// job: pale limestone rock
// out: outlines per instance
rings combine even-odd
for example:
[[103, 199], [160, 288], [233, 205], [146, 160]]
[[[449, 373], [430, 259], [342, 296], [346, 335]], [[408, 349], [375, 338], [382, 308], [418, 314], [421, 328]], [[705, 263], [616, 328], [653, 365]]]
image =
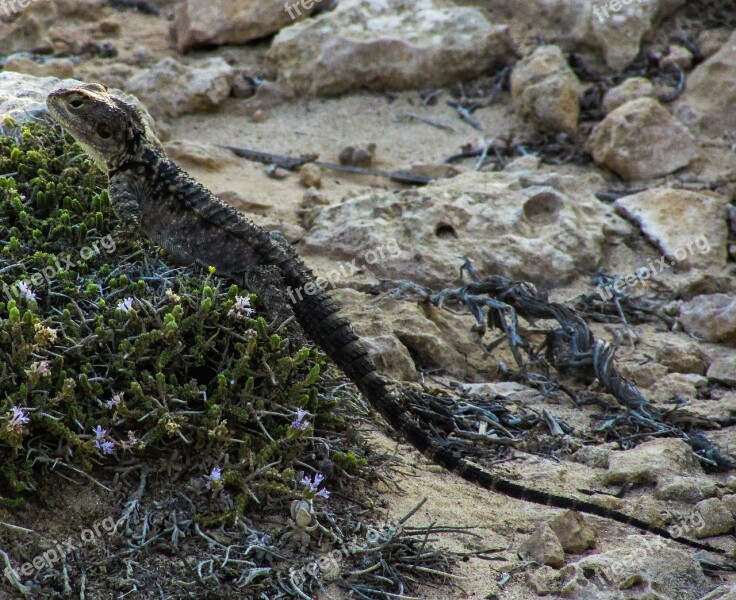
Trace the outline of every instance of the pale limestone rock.
[[693, 505], [702, 500], [716, 495], [716, 487], [713, 482], [703, 477], [684, 477], [676, 475], [669, 479], [660, 483], [653, 493], [654, 497], [658, 499], [685, 502]]
[[650, 361], [644, 362], [640, 360], [622, 361], [618, 364], [618, 370], [622, 376], [633, 381], [638, 387], [648, 389], [667, 373], [668, 369], [664, 365]]
[[632, 62], [639, 52], [642, 39], [652, 27], [658, 13], [658, 2], [638, 2], [632, 1], [627, 3], [617, 2], [619, 10], [613, 12], [614, 2], [605, 3], [601, 6], [610, 8], [610, 15], [601, 19], [597, 13], [591, 21], [592, 34], [600, 47], [607, 65], [616, 71], [621, 71]]
[[515, 21], [517, 25], [523, 25], [530, 38], [536, 36], [561, 47], [567, 52], [574, 52], [583, 56], [589, 65], [596, 66], [593, 61], [602, 62], [599, 70], [620, 71], [628, 65], [640, 51], [642, 40], [653, 31], [656, 24], [676, 11], [684, 4], [686, 0], [611, 0], [606, 2], [581, 0], [494, 0], [491, 4], [495, 13]]
[[710, 363], [710, 359], [695, 343], [689, 342], [681, 342], [674, 340], [669, 340], [659, 345], [656, 351], [655, 358], [657, 362], [665, 366], [672, 371], [682, 373], [692, 373], [700, 375], [704, 375]]
[[653, 385], [649, 391], [649, 397], [652, 401], [657, 402], [666, 403], [677, 397], [686, 400], [691, 400], [695, 398], [699, 390], [705, 387], [708, 381], [705, 376], [693, 374], [671, 373], [664, 376]]
[[660, 64], [663, 69], [667, 68], [676, 67], [684, 71], [690, 69], [694, 59], [692, 52], [683, 46], [675, 45], [669, 47], [667, 55], [661, 60]]
[[696, 539], [701, 539], [718, 535], [732, 533], [736, 523], [728, 507], [719, 498], [709, 498], [696, 504], [695, 509], [700, 515], [702, 522], [695, 525], [692, 530], [692, 534]]
[[[649, 190], [620, 198], [615, 203], [615, 209], [623, 216], [639, 225], [643, 233], [660, 251], [672, 269], [679, 270], [718, 268], [725, 267], [727, 258], [728, 226], [726, 220], [726, 207], [729, 201], [727, 197], [714, 193], [662, 188]], [[661, 275], [667, 272], [662, 265], [652, 263]]]
[[325, 13], [282, 30], [273, 41], [268, 58], [279, 74], [279, 82], [299, 93], [314, 95], [335, 95], [360, 89], [407, 89], [448, 85], [456, 81], [475, 77], [508, 60], [513, 51], [507, 26], [494, 26], [480, 8], [455, 6], [442, 0], [342, 0], [334, 11]]
[[597, 163], [607, 167], [627, 180], [647, 180], [672, 173], [689, 164], [697, 155], [697, 146], [687, 129], [658, 102], [651, 98], [641, 98], [626, 103], [607, 115], [605, 119], [595, 127], [588, 141], [588, 147]]
[[704, 58], [709, 58], [718, 52], [728, 40], [732, 32], [727, 28], [723, 28], [711, 29], [702, 31], [698, 36], [696, 40], [697, 46]]
[[690, 551], [656, 536], [632, 535], [618, 542], [616, 548], [602, 553], [589, 555], [565, 566], [559, 572], [559, 579], [564, 582], [557, 597], [572, 598], [580, 600], [622, 600], [627, 599], [668, 600], [676, 598], [680, 600], [701, 600], [713, 586], [703, 572], [700, 564]]
[[[437, 369], [461, 380], [474, 379], [488, 380], [497, 369], [499, 360], [513, 360], [505, 351], [490, 358], [481, 348], [471, 330], [472, 320], [426, 305], [418, 305], [391, 298], [378, 299], [345, 286], [350, 284], [349, 278], [332, 277], [338, 287], [330, 292], [341, 305], [345, 316], [354, 326], [361, 338], [365, 339], [369, 350], [380, 371], [398, 380], [414, 381], [418, 379], [418, 369]], [[315, 274], [330, 280], [330, 272], [317, 269]], [[335, 272], [336, 263], [332, 262], [329, 267]]]
[[646, 483], [655, 485], [660, 481], [666, 481], [675, 475], [702, 475], [702, 471], [698, 462], [692, 455], [692, 450], [687, 443], [679, 439], [660, 439], [644, 443], [630, 450], [612, 452], [609, 458], [609, 469], [603, 476], [606, 484], [620, 484], [624, 483], [639, 484]]
[[7, 55], [23, 51], [36, 51], [53, 48], [52, 41], [49, 35], [49, 28], [54, 22], [57, 16], [56, 2], [52, 1], [27, 0], [22, 3], [8, 0], [0, 5], [0, 55]]
[[711, 380], [730, 386], [736, 386], [736, 355], [732, 354], [719, 354], [716, 355], [707, 372], [707, 377]]
[[515, 66], [511, 75], [511, 90], [514, 109], [522, 118], [527, 119], [538, 128], [553, 133], [563, 132], [571, 135], [575, 133], [580, 109], [581, 86], [579, 80], [568, 64], [560, 48], [552, 45], [538, 47], [532, 54], [521, 61]]
[[24, 73], [38, 77], [55, 77], [61, 79], [73, 78], [75, 73], [75, 67], [74, 62], [68, 59], [52, 59], [42, 62], [37, 62], [30, 58], [21, 54], [16, 54], [8, 57], [4, 66], [4, 71], [10, 71]]
[[680, 307], [679, 319], [685, 331], [699, 339], [710, 342], [736, 344], [736, 301], [731, 295], [720, 294], [703, 295], [697, 296]]
[[408, 279], [440, 289], [458, 281], [460, 260], [454, 261], [447, 257], [469, 255], [480, 273], [496, 274], [540, 284], [559, 286], [578, 277], [581, 271], [596, 271], [609, 233], [623, 222], [609, 208], [598, 201], [592, 192], [603, 184], [597, 175], [579, 176], [515, 173], [486, 173], [470, 172], [420, 188], [397, 193], [372, 190], [320, 210], [300, 250], [306, 256], [321, 260], [351, 260], [394, 240], [400, 249], [400, 255], [379, 261], [370, 268], [379, 278]]
[[547, 523], [541, 523], [534, 532], [523, 541], [520, 548], [520, 554], [528, 557], [540, 565], [548, 565], [552, 567], [559, 568], [564, 564], [565, 554], [559, 539], [555, 533]]
[[555, 534], [565, 552], [576, 554], [581, 553], [596, 546], [596, 533], [594, 529], [587, 524], [584, 518], [580, 513], [569, 510], [555, 516], [549, 523], [550, 527]]
[[711, 136], [720, 138], [724, 133], [736, 130], [736, 111], [732, 110], [736, 103], [736, 31], [718, 52], [694, 69], [688, 76], [686, 88], [675, 104], [675, 113], [682, 122], [695, 131]]
[[128, 90], [142, 99], [155, 114], [176, 117], [186, 113], [209, 111], [221, 104], [229, 96], [236, 72], [220, 57], [202, 60], [192, 65], [185, 65], [172, 58], [162, 59], [150, 69], [134, 75], [128, 82]]
[[58, 10], [59, 16], [66, 18], [70, 17], [82, 19], [89, 21], [97, 21], [100, 17], [103, 10], [106, 4], [105, 0], [55, 0]]
[[188, 140], [174, 140], [165, 144], [164, 148], [168, 156], [172, 159], [184, 165], [192, 165], [213, 171], [219, 171], [229, 166], [240, 164], [238, 159], [228, 150], [209, 144]]
[[607, 114], [626, 103], [630, 101], [645, 97], [652, 97], [654, 89], [652, 83], [647, 79], [643, 77], [631, 77], [617, 86], [612, 88], [607, 91], [602, 101], [602, 110]]
[[[199, 0], [184, 0], [177, 5], [173, 30], [178, 48], [183, 52], [197, 47], [227, 44], [241, 44], [270, 35], [298, 20], [309, 16], [320, 4], [324, 0], [312, 0], [309, 10], [304, 8], [299, 2], [285, 2], [285, 0], [210, 0], [206, 3]], [[292, 7], [290, 12], [286, 6]]]

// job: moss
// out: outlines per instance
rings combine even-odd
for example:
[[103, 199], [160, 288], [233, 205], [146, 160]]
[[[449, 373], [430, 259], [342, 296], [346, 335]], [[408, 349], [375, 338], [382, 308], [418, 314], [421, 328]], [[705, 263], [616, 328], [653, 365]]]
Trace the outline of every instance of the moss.
[[[59, 130], [31, 124], [0, 140], [0, 235], [0, 506], [16, 506], [21, 501], [45, 496], [44, 489], [54, 484], [48, 470], [63, 464], [86, 470], [136, 458], [165, 460], [176, 453], [192, 471], [203, 476], [218, 464], [224, 469], [223, 485], [240, 491], [237, 513], [253, 498], [289, 495], [299, 488], [294, 479], [296, 457], [306, 455], [312, 429], [291, 427], [297, 409], [304, 408], [323, 433], [344, 429], [343, 419], [334, 413], [335, 402], [319, 394], [323, 357], [308, 348], [291, 350], [261, 316], [249, 316], [233, 308], [245, 298], [257, 301], [248, 291], [218, 279], [211, 270], [203, 274], [187, 269], [173, 269], [162, 261], [162, 254], [147, 241], [119, 247], [113, 234], [116, 219], [105, 189], [106, 181], [74, 142]], [[356, 471], [356, 457], [340, 454], [345, 470]]]

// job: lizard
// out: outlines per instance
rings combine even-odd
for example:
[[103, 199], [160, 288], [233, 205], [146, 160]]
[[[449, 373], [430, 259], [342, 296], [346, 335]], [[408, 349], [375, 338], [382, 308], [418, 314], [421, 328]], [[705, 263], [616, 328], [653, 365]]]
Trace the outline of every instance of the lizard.
[[[102, 84], [91, 83], [52, 92], [46, 99], [50, 115], [70, 134], [109, 177], [108, 191], [111, 203], [120, 220], [116, 234], [120, 236], [139, 236], [141, 230], [180, 263], [215, 267], [216, 272], [242, 283], [260, 297], [267, 311], [279, 322], [294, 324], [286, 330], [298, 340], [305, 332], [347, 376], [394, 430], [431, 461], [486, 489], [521, 500], [562, 509], [568, 509], [613, 520], [691, 547], [723, 555], [724, 551], [709, 544], [693, 540], [619, 511], [591, 502], [534, 489], [498, 476], [462, 456], [445, 440], [431, 435], [417, 424], [403, 404], [395, 382], [380, 373], [362, 341], [326, 290], [318, 286], [312, 272], [282, 235], [264, 230], [190, 176], [166, 156], [135, 106], [110, 94]], [[286, 287], [293, 289], [310, 287], [315, 293], [299, 295], [299, 300], [286, 301]]]

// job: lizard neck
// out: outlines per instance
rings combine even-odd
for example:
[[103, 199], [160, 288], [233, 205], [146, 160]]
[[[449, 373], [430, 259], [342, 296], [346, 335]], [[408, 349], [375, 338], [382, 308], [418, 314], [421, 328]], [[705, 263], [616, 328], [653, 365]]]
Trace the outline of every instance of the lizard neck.
[[142, 167], [146, 173], [154, 166], [158, 164], [164, 157], [161, 152], [151, 146], [145, 146], [138, 152], [134, 154], [128, 154], [119, 161], [108, 162], [108, 177], [111, 178], [123, 171], [139, 171]]

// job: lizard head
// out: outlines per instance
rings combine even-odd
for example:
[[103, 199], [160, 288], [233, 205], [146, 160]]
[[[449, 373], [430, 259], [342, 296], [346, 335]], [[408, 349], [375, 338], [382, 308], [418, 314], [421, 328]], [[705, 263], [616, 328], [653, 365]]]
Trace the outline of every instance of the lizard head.
[[119, 167], [126, 159], [138, 155], [146, 140], [146, 129], [141, 114], [135, 106], [111, 95], [103, 85], [95, 83], [51, 92], [46, 100], [51, 115], [64, 129], [68, 131], [94, 160], [100, 168], [106, 171]]

